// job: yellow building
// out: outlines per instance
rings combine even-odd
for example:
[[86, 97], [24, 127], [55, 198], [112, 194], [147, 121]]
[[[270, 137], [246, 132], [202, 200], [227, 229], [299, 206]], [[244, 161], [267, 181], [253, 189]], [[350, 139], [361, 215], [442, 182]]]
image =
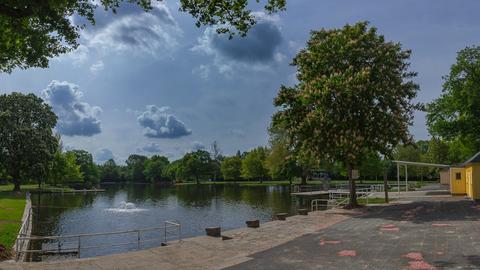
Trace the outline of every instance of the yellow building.
[[471, 198], [476, 200], [480, 200], [480, 152], [471, 158], [464, 163], [458, 166], [454, 166], [450, 167], [449, 171], [450, 175], [450, 190], [453, 195], [466, 195]]

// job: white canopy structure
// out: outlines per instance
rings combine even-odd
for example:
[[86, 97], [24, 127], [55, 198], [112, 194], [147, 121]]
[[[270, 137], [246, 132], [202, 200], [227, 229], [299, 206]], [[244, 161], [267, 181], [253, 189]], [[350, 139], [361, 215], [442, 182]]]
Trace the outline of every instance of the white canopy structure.
[[393, 162], [397, 164], [397, 179], [398, 191], [400, 194], [400, 166], [405, 166], [405, 181], [406, 191], [408, 191], [408, 166], [428, 167], [443, 168], [450, 168], [450, 165], [440, 164], [429, 163], [419, 162], [404, 161], [394, 160]]

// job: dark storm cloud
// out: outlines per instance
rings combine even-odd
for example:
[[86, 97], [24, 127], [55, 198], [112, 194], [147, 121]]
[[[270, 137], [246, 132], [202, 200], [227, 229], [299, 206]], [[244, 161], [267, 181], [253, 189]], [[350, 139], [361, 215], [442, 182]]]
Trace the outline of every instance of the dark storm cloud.
[[212, 38], [212, 47], [223, 55], [231, 59], [248, 62], [264, 62], [273, 60], [276, 49], [282, 42], [282, 36], [277, 26], [273, 22], [267, 21], [259, 23], [252, 28], [247, 37], [236, 37], [230, 41], [225, 35], [214, 35]]
[[139, 124], [143, 127], [143, 132], [146, 137], [155, 138], [178, 138], [184, 136], [190, 135], [192, 133], [190, 129], [187, 128], [183, 122], [177, 119], [175, 115], [167, 113], [169, 107], [158, 107], [154, 105], [147, 105], [147, 110], [140, 114], [137, 119]]
[[68, 82], [62, 82], [53, 80], [42, 93], [46, 100], [52, 107], [58, 118], [58, 120], [56, 128], [61, 134], [69, 136], [92, 136], [101, 132], [101, 122], [98, 118], [101, 111], [101, 108], [97, 106], [92, 106], [87, 103], [79, 101], [84, 94], [79, 90], [79, 86]]

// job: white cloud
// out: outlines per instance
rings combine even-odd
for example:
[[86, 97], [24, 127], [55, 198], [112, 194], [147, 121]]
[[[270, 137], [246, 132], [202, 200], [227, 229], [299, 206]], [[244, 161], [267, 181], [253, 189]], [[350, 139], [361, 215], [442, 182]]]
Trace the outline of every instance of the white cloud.
[[90, 66], [90, 71], [94, 74], [96, 74], [104, 69], [104, 65], [103, 61], [100, 60]]
[[98, 118], [102, 110], [97, 106], [92, 106], [85, 102], [80, 101], [83, 95], [83, 91], [80, 91], [79, 86], [69, 82], [53, 80], [42, 92], [42, 94], [47, 102], [51, 105], [53, 110], [58, 117], [58, 120], [56, 128], [61, 134], [69, 136], [92, 136], [101, 132], [101, 122]]
[[146, 105], [146, 111], [142, 112], [137, 118], [138, 122], [143, 128], [143, 132], [146, 137], [155, 138], [178, 138], [184, 136], [190, 135], [192, 131], [186, 127], [184, 123], [178, 119], [175, 115], [168, 113], [169, 107], [158, 107], [154, 105]]

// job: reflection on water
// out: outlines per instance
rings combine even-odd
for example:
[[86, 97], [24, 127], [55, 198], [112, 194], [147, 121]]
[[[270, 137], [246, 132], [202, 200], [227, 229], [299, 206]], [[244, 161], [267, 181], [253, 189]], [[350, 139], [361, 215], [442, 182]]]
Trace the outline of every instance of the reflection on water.
[[[188, 185], [168, 187], [154, 187], [150, 185], [109, 185], [101, 187], [107, 189], [104, 193], [54, 194], [31, 195], [34, 208], [33, 235], [63, 235], [110, 232], [163, 226], [164, 220], [176, 220], [180, 222], [182, 227], [182, 238], [203, 235], [205, 227], [220, 226], [223, 230], [244, 227], [246, 220], [259, 219], [263, 222], [271, 220], [274, 214], [280, 212], [294, 213], [297, 206], [292, 201], [290, 194], [290, 187], [279, 186], [241, 187], [237, 185]], [[80, 257], [87, 257], [133, 249], [134, 247], [99, 250], [85, 250]], [[106, 241], [99, 239], [87, 239], [85, 244], [93, 244], [100, 241]], [[42, 243], [43, 247], [49, 243]]]

